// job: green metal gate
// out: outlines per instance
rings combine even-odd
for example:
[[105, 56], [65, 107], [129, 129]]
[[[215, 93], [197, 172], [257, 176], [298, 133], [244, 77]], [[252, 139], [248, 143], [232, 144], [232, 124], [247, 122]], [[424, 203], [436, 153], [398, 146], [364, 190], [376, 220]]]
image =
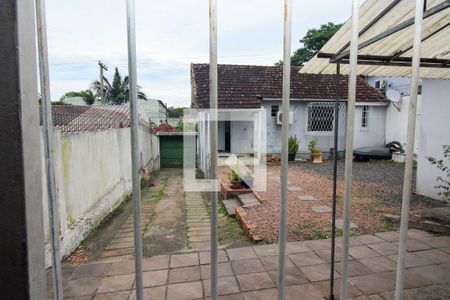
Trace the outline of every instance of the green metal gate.
[[[191, 137], [187, 137], [187, 139], [182, 135], [160, 135], [160, 160], [161, 168], [183, 168], [183, 157], [184, 147], [190, 151], [196, 151], [195, 136]], [[184, 146], [184, 139], [188, 142]]]

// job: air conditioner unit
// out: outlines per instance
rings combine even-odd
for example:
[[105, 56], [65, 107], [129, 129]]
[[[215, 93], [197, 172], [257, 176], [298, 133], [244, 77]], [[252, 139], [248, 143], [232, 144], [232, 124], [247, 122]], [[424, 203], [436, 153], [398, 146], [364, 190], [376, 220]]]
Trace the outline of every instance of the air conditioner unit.
[[[282, 123], [282, 111], [278, 111], [277, 116], [277, 125], [281, 125]], [[289, 112], [289, 124], [292, 124], [293, 122], [293, 112]]]
[[386, 90], [387, 84], [388, 83], [384, 80], [379, 80], [375, 81], [375, 88], [381, 90]]

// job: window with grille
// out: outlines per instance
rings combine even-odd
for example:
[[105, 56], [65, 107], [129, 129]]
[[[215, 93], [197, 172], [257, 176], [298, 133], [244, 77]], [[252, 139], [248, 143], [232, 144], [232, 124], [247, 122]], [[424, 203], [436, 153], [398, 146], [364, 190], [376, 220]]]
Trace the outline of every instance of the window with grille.
[[364, 106], [362, 107], [361, 122], [361, 127], [364, 128], [368, 128], [368, 119], [370, 108], [370, 106]]
[[277, 105], [272, 105], [271, 108], [271, 115], [272, 117], [276, 117], [279, 110], [279, 106]]
[[312, 102], [308, 104], [308, 120], [307, 127], [309, 132], [329, 132], [333, 131], [334, 125], [334, 103], [330, 102]]

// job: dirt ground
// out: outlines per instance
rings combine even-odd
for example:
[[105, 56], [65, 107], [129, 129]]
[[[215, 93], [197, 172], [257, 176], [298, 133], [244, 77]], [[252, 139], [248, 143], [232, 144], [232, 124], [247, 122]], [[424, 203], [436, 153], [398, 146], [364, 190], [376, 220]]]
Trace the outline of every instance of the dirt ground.
[[[353, 178], [352, 221], [358, 227], [352, 230], [354, 234], [368, 234], [393, 229], [394, 225], [382, 216], [386, 214], [400, 215], [401, 198], [403, 181], [403, 165], [389, 162], [378, 161], [376, 162], [354, 162]], [[287, 225], [288, 241], [294, 241], [326, 238], [330, 236], [331, 228], [331, 213], [317, 213], [311, 209], [317, 206], [325, 206], [332, 207], [332, 161], [321, 164], [304, 163], [294, 162], [289, 165], [288, 187], [293, 187], [293, 190], [288, 192], [288, 221]], [[280, 185], [278, 177], [280, 173], [280, 166], [269, 166], [267, 170], [268, 174], [267, 191], [254, 193], [262, 200], [263, 205], [247, 209], [248, 218], [257, 226], [256, 232], [267, 242], [275, 242], [278, 238], [279, 210], [279, 193]], [[337, 218], [342, 218], [343, 202], [343, 162], [339, 162], [337, 190]], [[411, 202], [411, 209], [438, 206], [443, 204], [419, 195], [413, 194]], [[317, 199], [313, 201], [301, 201], [298, 197], [302, 195], [312, 196]], [[301, 188], [301, 191], [293, 191], [297, 188]], [[414, 193], [415, 181], [412, 188]], [[339, 229], [338, 235], [342, 234]]]

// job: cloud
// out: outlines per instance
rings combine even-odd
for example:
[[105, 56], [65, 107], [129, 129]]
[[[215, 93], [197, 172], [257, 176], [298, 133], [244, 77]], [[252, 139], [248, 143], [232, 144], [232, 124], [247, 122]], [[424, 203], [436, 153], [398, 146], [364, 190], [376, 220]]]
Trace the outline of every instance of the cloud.
[[[161, 99], [169, 105], [190, 106], [190, 62], [208, 62], [209, 45], [208, 18], [208, 0], [188, 0], [156, 1], [136, 0], [136, 19], [138, 82], [149, 97]], [[47, 15], [51, 87], [53, 99], [57, 99], [67, 91], [86, 89], [92, 80], [98, 79], [99, 74], [98, 59], [111, 67], [105, 75], [111, 79], [113, 67], [118, 66], [122, 74], [127, 74], [127, 45], [125, 1], [113, 0], [98, 0], [94, 1], [82, 0], [47, 0]], [[218, 47], [219, 63], [271, 65], [282, 58], [283, 5], [281, 0], [227, 0], [218, 2]], [[350, 14], [350, 1], [321, 0], [309, 1], [293, 1], [293, 11], [292, 46], [294, 50], [300, 46], [299, 40], [307, 30], [329, 21], [344, 22]]]

